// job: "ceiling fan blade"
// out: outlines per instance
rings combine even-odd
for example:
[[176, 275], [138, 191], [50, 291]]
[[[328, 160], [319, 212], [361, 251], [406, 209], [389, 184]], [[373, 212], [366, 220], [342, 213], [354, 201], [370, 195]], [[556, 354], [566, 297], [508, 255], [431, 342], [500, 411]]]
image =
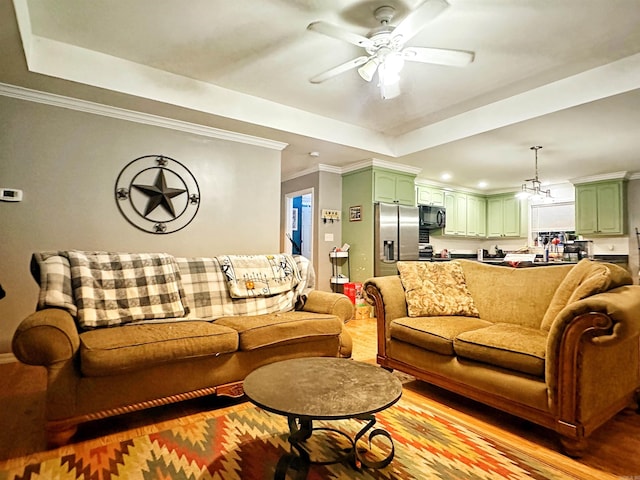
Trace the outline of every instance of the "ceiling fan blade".
[[426, 24], [434, 19], [446, 9], [450, 6], [446, 0], [426, 0], [422, 5], [412, 12], [399, 24], [395, 27], [392, 34], [394, 39], [398, 39], [399, 43], [403, 44], [417, 34]]
[[368, 61], [370, 57], [366, 56], [361, 56], [330, 69], [311, 78], [310, 82], [315, 84], [323, 82], [333, 77], [338, 75], [351, 69], [356, 68], [362, 65]]
[[308, 25], [307, 29], [319, 33], [365, 48], [367, 46], [372, 42], [369, 39], [361, 35], [353, 33], [335, 25], [322, 21], [317, 21]]
[[402, 52], [403, 58], [408, 61], [412, 61], [419, 62], [437, 64], [451, 66], [464, 66], [474, 61], [474, 52], [458, 50], [444, 49], [421, 47], [407, 47]]

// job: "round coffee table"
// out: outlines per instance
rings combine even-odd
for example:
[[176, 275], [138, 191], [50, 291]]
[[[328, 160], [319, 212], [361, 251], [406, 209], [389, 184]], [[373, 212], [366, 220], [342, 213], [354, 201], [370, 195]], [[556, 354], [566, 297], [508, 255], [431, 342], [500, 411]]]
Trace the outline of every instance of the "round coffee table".
[[[385, 436], [391, 445], [390, 453], [383, 459], [375, 462], [364, 459], [355, 444], [376, 424], [375, 413], [388, 408], [399, 400], [402, 394], [402, 383], [389, 372], [377, 366], [346, 359], [323, 357], [312, 357], [287, 360], [260, 367], [248, 375], [244, 382], [244, 391], [251, 402], [267, 411], [287, 417], [290, 433], [288, 440], [292, 447], [291, 452], [282, 456], [276, 469], [275, 479], [284, 479], [289, 468], [298, 471], [296, 478], [306, 478], [310, 464], [329, 464], [350, 460], [353, 467], [359, 470], [364, 466], [370, 468], [382, 468], [390, 464], [394, 455], [394, 445], [390, 434], [381, 428], [375, 429], [369, 434], [369, 444], [375, 436]], [[312, 461], [310, 453], [303, 443], [317, 430], [331, 431], [348, 439], [351, 447], [336, 459], [328, 461]], [[313, 420], [338, 420], [355, 419], [366, 421], [366, 425], [352, 438], [343, 432], [332, 428], [313, 428]]]

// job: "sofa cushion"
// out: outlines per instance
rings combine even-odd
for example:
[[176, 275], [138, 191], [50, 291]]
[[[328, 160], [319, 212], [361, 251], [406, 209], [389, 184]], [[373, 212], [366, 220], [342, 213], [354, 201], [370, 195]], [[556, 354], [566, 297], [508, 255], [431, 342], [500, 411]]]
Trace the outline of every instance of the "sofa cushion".
[[463, 269], [468, 289], [480, 314], [480, 318], [496, 323], [508, 323], [517, 324], [533, 328], [539, 328], [548, 306], [558, 286], [573, 267], [569, 264], [526, 268], [517, 268], [487, 264], [473, 260], [459, 260]]
[[449, 262], [397, 262], [398, 268], [405, 293], [409, 317], [438, 316], [459, 316], [478, 317], [479, 313], [466, 286], [463, 270], [457, 261]]
[[86, 331], [80, 334], [80, 368], [84, 376], [108, 376], [148, 368], [155, 365], [199, 357], [213, 356], [236, 351], [238, 347], [238, 333], [227, 327], [203, 321], [181, 321], [174, 323], [127, 325]]
[[184, 293], [180, 280], [180, 273], [173, 257], [167, 254], [155, 253], [128, 254], [124, 253], [67, 251], [67, 255], [71, 266], [71, 277], [74, 296], [78, 312], [78, 322], [81, 328], [95, 328], [116, 325], [149, 319], [162, 319], [183, 317], [188, 311], [182, 301]]
[[610, 288], [612, 281], [612, 275], [610, 270], [605, 264], [596, 262], [586, 259], [582, 259], [568, 273], [558, 287], [551, 301], [543, 318], [541, 328], [547, 331], [549, 331], [554, 320], [560, 311], [569, 304], [595, 294], [603, 292]]
[[490, 322], [471, 317], [440, 317], [403, 317], [393, 320], [390, 325], [390, 334], [392, 338], [444, 355], [454, 355], [453, 341], [460, 333], [490, 326]]
[[544, 377], [545, 356], [547, 337], [547, 332], [539, 329], [512, 324], [500, 323], [483, 328], [465, 332], [458, 335], [453, 342], [455, 354], [462, 358], [466, 358], [539, 377]]
[[215, 324], [234, 329], [239, 335], [239, 349], [246, 351], [282, 344], [311, 341], [319, 337], [338, 336], [342, 333], [342, 323], [338, 317], [334, 315], [313, 313], [301, 311], [286, 312], [253, 316], [235, 316], [216, 319]]

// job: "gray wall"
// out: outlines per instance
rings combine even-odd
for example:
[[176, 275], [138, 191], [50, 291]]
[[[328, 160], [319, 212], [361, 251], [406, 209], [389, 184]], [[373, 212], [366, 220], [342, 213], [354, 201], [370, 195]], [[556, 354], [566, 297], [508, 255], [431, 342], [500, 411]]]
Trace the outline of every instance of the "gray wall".
[[[285, 214], [285, 195], [313, 188], [314, 193], [313, 256], [312, 262], [316, 273], [317, 286], [318, 290], [331, 291], [330, 279], [332, 274], [332, 268], [329, 258], [329, 253], [333, 247], [338, 247], [342, 245], [341, 238], [341, 222], [325, 223], [321, 220], [321, 213], [322, 209], [341, 210], [342, 196], [342, 179], [340, 174], [323, 171], [319, 171], [283, 182], [281, 187], [282, 193], [281, 232], [283, 240], [285, 228], [284, 222]], [[333, 241], [325, 241], [325, 234], [333, 234]]]
[[[33, 251], [75, 249], [138, 252], [165, 252], [181, 256], [210, 256], [227, 253], [271, 253], [280, 251], [280, 152], [272, 149], [208, 137], [0, 96], [0, 187], [18, 188], [24, 190], [24, 200], [19, 203], [0, 202], [0, 282], [8, 294], [0, 303], [0, 354], [10, 352], [10, 341], [19, 322], [34, 310], [38, 289], [28, 270]], [[198, 214], [185, 229], [168, 235], [157, 235], [144, 232], [131, 225], [119, 212], [114, 197], [114, 186], [118, 175], [128, 162], [139, 156], [163, 154], [179, 161], [190, 170], [198, 182], [202, 198]]]

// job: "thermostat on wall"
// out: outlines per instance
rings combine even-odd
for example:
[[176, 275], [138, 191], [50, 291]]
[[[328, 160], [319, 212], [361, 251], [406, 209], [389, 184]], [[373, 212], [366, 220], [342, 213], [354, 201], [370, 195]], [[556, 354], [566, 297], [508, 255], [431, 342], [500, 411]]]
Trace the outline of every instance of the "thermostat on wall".
[[23, 191], [18, 189], [4, 188], [0, 188], [0, 200], [2, 201], [17, 202], [22, 201], [23, 195]]

